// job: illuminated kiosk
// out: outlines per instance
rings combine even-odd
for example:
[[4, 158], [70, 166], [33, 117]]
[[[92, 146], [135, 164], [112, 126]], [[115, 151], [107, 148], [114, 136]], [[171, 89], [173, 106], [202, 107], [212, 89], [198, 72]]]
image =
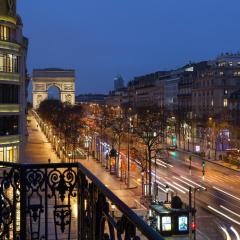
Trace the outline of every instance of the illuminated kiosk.
[[110, 151], [109, 155], [110, 159], [110, 174], [116, 174], [116, 164], [117, 152], [113, 147]]
[[32, 92], [33, 96], [33, 109], [37, 109], [42, 101], [48, 98], [48, 90], [50, 87], [54, 87], [58, 88], [61, 102], [66, 102], [73, 105], [75, 104], [75, 71], [73, 70], [68, 70], [53, 68], [49, 68], [47, 69], [34, 69], [33, 71], [32, 80], [33, 88]]
[[182, 206], [177, 206], [173, 209], [174, 202], [175, 200], [175, 202], [180, 200], [181, 201], [179, 197], [175, 196], [172, 200], [172, 205], [171, 203], [163, 204], [164, 203], [159, 204], [155, 203], [151, 205], [150, 206], [149, 215], [152, 220], [154, 220], [156, 230], [161, 233], [161, 235], [165, 236], [178, 235], [185, 235], [189, 234], [189, 226], [190, 228], [189, 219], [189, 209], [187, 208], [182, 208]]

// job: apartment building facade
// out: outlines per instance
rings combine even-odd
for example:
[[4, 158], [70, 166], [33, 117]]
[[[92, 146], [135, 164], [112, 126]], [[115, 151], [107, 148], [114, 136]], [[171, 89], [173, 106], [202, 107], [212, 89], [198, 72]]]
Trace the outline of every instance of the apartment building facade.
[[23, 36], [22, 31], [23, 26], [21, 18], [16, 12], [16, 1], [11, 1], [4, 0], [0, 0], [0, 161], [13, 162], [20, 162], [23, 158], [23, 152], [26, 135], [26, 104], [27, 88], [29, 79], [27, 76], [26, 63], [28, 43], [28, 40]]

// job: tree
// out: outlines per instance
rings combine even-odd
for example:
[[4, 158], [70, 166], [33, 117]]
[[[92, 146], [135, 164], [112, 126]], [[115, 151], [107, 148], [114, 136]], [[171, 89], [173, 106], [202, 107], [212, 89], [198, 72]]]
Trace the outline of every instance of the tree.
[[66, 145], [68, 150], [72, 151], [72, 152], [71, 156], [73, 161], [75, 160], [75, 156], [77, 144], [78, 143], [80, 138], [83, 137], [83, 129], [84, 125], [82, 120], [83, 116], [83, 111], [81, 106], [77, 105], [71, 106], [73, 105], [66, 105], [64, 109], [64, 128], [63, 128], [65, 140]]
[[137, 119], [136, 127], [134, 128], [134, 132], [138, 137], [141, 143], [145, 146], [147, 154], [147, 166], [148, 172], [149, 196], [151, 197], [152, 175], [152, 156], [153, 152], [159, 145], [161, 141], [162, 132], [161, 129], [161, 124], [159, 120], [159, 115], [158, 111], [155, 111], [158, 109], [142, 109], [142, 110], [138, 112]]
[[83, 123], [82, 118], [83, 120], [83, 110], [82, 106], [78, 105], [74, 105], [64, 104], [57, 100], [47, 100], [41, 102], [38, 112], [43, 121], [47, 122], [51, 127], [54, 133], [54, 137], [58, 136], [59, 140], [64, 142], [64, 146], [65, 154], [69, 154], [69, 151], [71, 151], [72, 159], [75, 160], [75, 153], [77, 145], [79, 139], [82, 135]]
[[131, 148], [131, 157], [141, 169], [142, 185], [142, 195], [144, 195], [144, 186], [145, 180], [144, 180], [146, 176], [147, 168], [147, 155], [146, 150], [142, 149], [140, 145], [138, 144], [135, 145], [135, 146]]

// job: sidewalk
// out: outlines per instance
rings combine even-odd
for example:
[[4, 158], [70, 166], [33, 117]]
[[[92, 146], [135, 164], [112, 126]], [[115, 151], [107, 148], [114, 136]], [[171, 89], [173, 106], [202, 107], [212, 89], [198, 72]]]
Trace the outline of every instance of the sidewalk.
[[25, 155], [25, 159], [24, 163], [31, 163], [35, 164], [40, 163], [47, 163], [50, 158], [52, 163], [54, 163], [61, 162], [53, 150], [51, 144], [47, 139], [40, 129], [37, 122], [34, 117], [30, 114], [29, 113], [28, 118], [29, 122], [27, 127], [29, 136], [28, 135], [24, 153]]
[[202, 157], [195, 153], [195, 152], [184, 150], [183, 148], [179, 148], [178, 146], [177, 151], [178, 151], [191, 155], [192, 155], [199, 158], [200, 159], [204, 160], [205, 161], [210, 162], [219, 166], [227, 168], [234, 171], [240, 172], [240, 168], [239, 168], [235, 165], [228, 163], [227, 163], [222, 160], [215, 160], [211, 158], [210, 159], [207, 157]]
[[102, 167], [100, 162], [95, 162], [97, 161], [90, 156], [89, 155], [89, 159], [81, 160], [81, 164], [87, 168], [98, 178], [115, 194], [124, 202], [131, 208], [134, 208], [135, 206], [134, 200], [136, 200], [140, 202], [141, 192], [141, 188], [139, 185], [137, 188], [131, 189], [127, 189], [125, 183], [120, 181], [116, 176], [112, 175], [110, 175], [109, 171], [108, 173], [104, 167]]
[[[49, 142], [44, 134], [41, 130], [35, 118], [31, 114], [27, 117], [30, 121], [28, 125], [28, 131], [29, 135], [27, 141], [25, 151], [25, 163], [34, 163], [32, 164], [41, 163], [47, 163], [50, 157], [52, 163], [61, 162], [61, 159], [57, 156], [52, 147], [50, 142]], [[135, 204], [134, 200], [140, 202], [141, 192], [141, 185], [134, 189], [126, 189], [126, 183], [122, 182], [115, 176], [106, 171], [104, 167], [102, 167], [100, 163], [96, 162], [97, 161], [90, 156], [89, 155], [89, 159], [79, 161], [87, 168], [114, 193], [124, 202], [131, 208], [135, 208]]]

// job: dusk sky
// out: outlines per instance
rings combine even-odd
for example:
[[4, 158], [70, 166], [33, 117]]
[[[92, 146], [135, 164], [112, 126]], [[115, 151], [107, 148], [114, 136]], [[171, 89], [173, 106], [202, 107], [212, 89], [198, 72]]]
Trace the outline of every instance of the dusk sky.
[[76, 69], [77, 75], [77, 93], [106, 93], [113, 88], [113, 79], [117, 74], [121, 74], [126, 82], [136, 76], [160, 70], [166, 70], [182, 66], [190, 61], [194, 62], [207, 59], [212, 59], [223, 52], [238, 52], [240, 48], [240, 15], [240, 0], [104, 0], [34, 0], [28, 1], [18, 0], [18, 11], [23, 19], [25, 35], [29, 38], [30, 43], [29, 47], [28, 68], [30, 73], [35, 68], [55, 67]]

